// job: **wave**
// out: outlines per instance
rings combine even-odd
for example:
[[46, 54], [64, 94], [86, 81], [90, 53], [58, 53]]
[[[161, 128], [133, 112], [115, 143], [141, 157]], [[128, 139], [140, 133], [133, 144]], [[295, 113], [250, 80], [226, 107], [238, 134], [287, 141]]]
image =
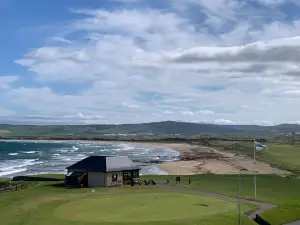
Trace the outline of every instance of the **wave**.
[[21, 168], [25, 167], [39, 164], [43, 164], [43, 161], [38, 161], [38, 159], [26, 159], [24, 160], [5, 160], [4, 163], [0, 163], [0, 172], [8, 171], [13, 170], [20, 168]]
[[1, 172], [0, 171], [0, 176], [6, 176], [12, 174], [23, 172], [27, 171], [27, 168], [22, 168], [18, 169], [12, 170]]
[[[0, 177], [7, 176], [14, 174], [20, 174], [25, 175], [35, 173], [35, 174], [46, 173], [58, 173], [63, 174], [66, 167], [90, 155], [96, 154], [94, 155], [123, 156], [127, 156], [142, 167], [141, 172], [143, 174], [167, 174], [163, 171], [161, 171], [156, 166], [156, 164], [161, 162], [178, 160], [180, 154], [172, 149], [154, 146], [150, 144], [130, 143], [110, 143], [88, 142], [62, 142], [65, 144], [59, 145], [52, 143], [62, 143], [59, 141], [32, 141], [34, 144], [23, 146], [11, 147], [12, 151], [10, 153], [6, 152], [4, 154], [0, 152], [0, 158], [4, 159], [0, 161]], [[50, 144], [40, 145], [41, 142]], [[24, 157], [26, 159], [21, 159], [20, 157]], [[8, 158], [7, 154], [11, 156]], [[19, 151], [20, 147], [22, 151]], [[8, 159], [3, 160], [7, 157]]]
[[18, 155], [18, 153], [9, 153], [7, 154], [13, 156]]

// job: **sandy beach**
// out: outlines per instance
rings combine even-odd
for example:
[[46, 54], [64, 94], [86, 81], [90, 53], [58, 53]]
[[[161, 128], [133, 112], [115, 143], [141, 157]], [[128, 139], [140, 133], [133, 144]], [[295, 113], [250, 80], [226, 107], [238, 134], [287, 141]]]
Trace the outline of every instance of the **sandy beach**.
[[158, 165], [159, 169], [167, 172], [171, 175], [187, 175], [207, 173], [224, 174], [234, 174], [239, 173], [250, 174], [254, 173], [263, 174], [285, 174], [289, 172], [275, 168], [270, 165], [266, 163], [257, 161], [256, 164], [253, 164], [253, 159], [247, 156], [240, 155], [236, 155], [232, 153], [222, 151], [212, 148], [204, 146], [186, 144], [182, 143], [173, 143], [171, 144], [156, 144], [158, 145], [173, 149], [174, 150], [180, 152], [181, 156], [181, 160], [173, 162], [166, 162]]
[[[93, 142], [116, 143], [114, 142], [123, 143], [145, 144], [159, 147], [172, 149], [180, 153], [181, 161], [173, 161], [156, 164], [159, 170], [166, 172], [170, 175], [188, 175], [208, 173], [221, 174], [235, 174], [239, 173], [250, 174], [256, 173], [261, 174], [288, 174], [289, 172], [275, 168], [266, 163], [257, 161], [254, 165], [252, 157], [241, 155], [236, 155], [231, 152], [227, 152], [209, 147], [197, 145], [193, 145], [186, 143], [164, 143], [142, 142], [133, 142], [111, 141], [105, 141], [73, 140], [59, 140], [62, 142], [77, 142], [86, 143]], [[30, 140], [37, 142], [46, 140]], [[54, 141], [53, 139], [48, 141]]]

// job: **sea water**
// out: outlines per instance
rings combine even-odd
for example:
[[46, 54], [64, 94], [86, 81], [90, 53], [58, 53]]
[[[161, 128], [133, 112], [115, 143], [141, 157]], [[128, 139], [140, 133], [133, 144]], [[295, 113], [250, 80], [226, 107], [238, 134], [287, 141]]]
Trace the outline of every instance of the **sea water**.
[[178, 160], [179, 156], [179, 153], [169, 148], [159, 147], [149, 144], [140, 143], [106, 142], [72, 141], [20, 141], [0, 141], [0, 177], [10, 177], [22, 175], [47, 174], [47, 173], [56, 174], [63, 174], [66, 172], [65, 168], [70, 165], [88, 156], [93, 155], [118, 156], [127, 156], [141, 167], [141, 174], [167, 174], [167, 173], [158, 169], [157, 164], [166, 161], [171, 161]]

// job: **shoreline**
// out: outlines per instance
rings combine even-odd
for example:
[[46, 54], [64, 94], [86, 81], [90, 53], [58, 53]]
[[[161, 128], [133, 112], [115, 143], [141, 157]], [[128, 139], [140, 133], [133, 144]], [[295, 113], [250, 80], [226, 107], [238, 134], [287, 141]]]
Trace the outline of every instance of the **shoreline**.
[[274, 174], [281, 175], [290, 174], [291, 172], [277, 168], [265, 162], [257, 161], [255, 165], [253, 163], [253, 159], [247, 156], [241, 155], [237, 155], [233, 153], [219, 150], [214, 148], [198, 145], [193, 145], [186, 143], [166, 143], [164, 144], [155, 144], [157, 145], [169, 148], [179, 152], [181, 156], [181, 160], [178, 161], [166, 162], [156, 165], [160, 168], [158, 169], [168, 172], [169, 175], [189, 175], [210, 173], [217, 174], [255, 174]]
[[167, 148], [179, 152], [180, 156], [180, 160], [176, 161], [169, 161], [155, 164], [156, 167], [163, 172], [165, 172], [169, 175], [187, 175], [211, 173], [218, 174], [236, 174], [240, 173], [247, 174], [251, 174], [255, 173], [260, 174], [279, 174], [281, 175], [291, 173], [274, 167], [273, 168], [270, 164], [259, 161], [257, 161], [256, 165], [253, 165], [253, 159], [246, 156], [238, 155], [231, 153], [204, 146], [185, 143], [156, 141], [133, 141], [113, 140], [109, 141], [103, 140], [63, 140], [39, 139], [35, 140], [31, 139], [0, 139], [0, 141], [30, 141], [41, 142], [45, 141], [54, 142], [88, 142], [123, 143], [146, 144], [163, 148]]

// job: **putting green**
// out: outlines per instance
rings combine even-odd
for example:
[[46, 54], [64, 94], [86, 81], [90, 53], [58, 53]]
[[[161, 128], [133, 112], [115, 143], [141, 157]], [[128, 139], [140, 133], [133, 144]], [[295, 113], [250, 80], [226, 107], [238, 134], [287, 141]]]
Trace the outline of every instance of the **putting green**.
[[198, 195], [175, 193], [150, 193], [148, 194], [137, 194], [115, 195], [95, 195], [95, 196], [68, 202], [60, 206], [54, 210], [54, 216], [59, 219], [84, 222], [143, 222], [158, 221], [181, 220], [192, 218], [200, 218], [221, 213], [229, 212], [236, 210], [236, 204], [234, 203], [207, 197], [198, 196]]

